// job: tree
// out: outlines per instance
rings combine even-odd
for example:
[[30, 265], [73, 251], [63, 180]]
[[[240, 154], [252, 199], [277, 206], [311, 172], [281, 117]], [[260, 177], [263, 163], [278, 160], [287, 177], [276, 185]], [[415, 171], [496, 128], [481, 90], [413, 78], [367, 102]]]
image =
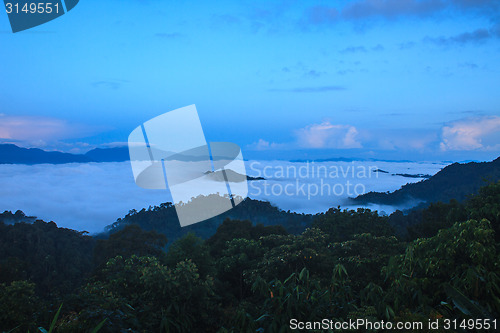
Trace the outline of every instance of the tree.
[[26, 331], [26, 330], [35, 328], [35, 325], [40, 308], [40, 301], [35, 294], [35, 284], [27, 281], [15, 281], [8, 285], [4, 284], [0, 284], [0, 330], [5, 331], [9, 331], [15, 328]]
[[485, 219], [480, 221], [472, 220], [455, 223], [451, 228], [440, 230], [436, 236], [426, 239], [418, 239], [408, 245], [405, 254], [393, 257], [390, 263], [384, 270], [391, 287], [386, 297], [393, 304], [395, 309], [418, 309], [425, 311], [435, 308], [443, 301], [454, 304], [453, 296], [446, 292], [451, 287], [457, 290], [473, 302], [479, 304], [490, 313], [500, 313], [500, 261], [494, 239], [494, 232], [489, 221]]
[[202, 239], [198, 237], [193, 233], [188, 233], [188, 234], [177, 240], [171, 244], [166, 255], [166, 264], [173, 267], [181, 261], [190, 260], [197, 265], [200, 276], [204, 277], [208, 275], [214, 276], [215, 270], [213, 259], [209, 252], [209, 248]]
[[118, 255], [125, 257], [130, 257], [131, 255], [144, 256], [156, 256], [160, 258], [164, 257], [164, 253], [163, 249], [167, 242], [166, 236], [155, 231], [144, 231], [137, 225], [127, 225], [121, 230], [110, 235], [109, 239], [102, 239], [98, 240], [94, 250], [94, 257], [97, 266], [101, 266], [110, 259]]
[[338, 208], [330, 208], [327, 212], [318, 214], [313, 223], [313, 227], [318, 228], [328, 235], [328, 240], [330, 241], [337, 242], [352, 239], [353, 235], [364, 233], [369, 233], [375, 236], [394, 236], [394, 231], [388, 223], [388, 218], [384, 216], [379, 216], [376, 210], [373, 212], [368, 209], [358, 208], [356, 211], [352, 210], [341, 210]]

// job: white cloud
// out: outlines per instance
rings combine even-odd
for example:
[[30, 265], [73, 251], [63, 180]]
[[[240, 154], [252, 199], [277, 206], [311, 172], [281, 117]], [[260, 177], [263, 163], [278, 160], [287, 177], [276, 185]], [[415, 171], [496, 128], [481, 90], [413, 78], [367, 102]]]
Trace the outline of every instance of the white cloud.
[[105, 128], [67, 122], [66, 120], [54, 118], [27, 116], [2, 115], [0, 117], [0, 139], [7, 140], [13, 140], [17, 141], [39, 143], [43, 146], [47, 142], [88, 136], [102, 131]]
[[248, 146], [249, 149], [258, 150], [260, 151], [274, 149], [283, 148], [287, 145], [279, 143], [271, 142], [261, 139], [260, 139], [256, 142], [255, 142]]
[[[173, 200], [168, 190], [145, 190], [135, 184], [129, 161], [112, 163], [93, 163], [81, 164], [75, 163], [59, 165], [42, 164], [34, 165], [0, 165], [0, 177], [3, 189], [0, 193], [0, 212], [21, 210], [46, 221], [52, 220], [62, 227], [98, 232], [118, 218], [124, 216], [132, 209], [139, 209]], [[302, 176], [302, 169], [311, 170], [312, 164], [278, 161], [247, 161], [247, 173], [252, 176], [264, 176], [268, 180], [249, 182], [249, 194], [252, 198], [270, 201], [282, 209], [310, 213], [321, 212], [338, 205], [343, 205], [348, 196], [348, 191], [354, 191], [354, 186], [359, 183], [359, 188], [368, 191], [380, 191], [395, 190], [405, 183], [417, 181], [420, 179], [399, 177], [368, 171], [360, 175], [351, 173], [352, 168], [369, 168], [373, 162], [327, 162], [314, 164], [317, 169], [321, 165], [341, 168], [337, 177], [316, 172], [313, 174], [307, 171], [306, 176]], [[376, 162], [375, 167], [394, 173], [436, 173], [443, 165], [431, 163], [400, 163]], [[339, 183], [346, 192], [333, 196], [326, 193], [311, 193], [307, 190], [321, 189], [323, 183], [328, 183], [331, 188]], [[287, 170], [291, 165], [299, 174], [298, 184], [295, 177], [289, 179], [277, 178], [274, 172], [280, 170], [281, 165]], [[276, 194], [276, 190], [286, 188], [295, 195]], [[307, 192], [302, 192], [303, 183]]]
[[357, 138], [358, 134], [358, 130], [354, 126], [348, 125], [331, 124], [329, 121], [325, 121], [320, 124], [315, 124], [309, 125], [304, 128], [297, 130], [295, 133], [297, 137], [298, 143], [301, 147], [310, 148], [333, 148], [338, 149], [359, 148], [363, 147]]
[[130, 209], [139, 209], [153, 205], [158, 205], [163, 202], [172, 201], [169, 191], [157, 190], [146, 190], [139, 187], [135, 184], [129, 161], [114, 163], [93, 163], [81, 164], [75, 163], [58, 165], [40, 164], [31, 166], [27, 165], [0, 165], [0, 179], [2, 179], [2, 187], [7, 190], [0, 191], [0, 212], [7, 210], [15, 211], [19, 209], [30, 215], [34, 215], [43, 220], [56, 222], [58, 226], [93, 232], [100, 232], [106, 226], [127, 214]]
[[460, 150], [489, 150], [500, 149], [500, 117], [496, 116], [485, 116], [483, 117], [468, 118], [452, 122], [444, 126], [441, 132], [442, 140], [440, 144], [441, 151]]

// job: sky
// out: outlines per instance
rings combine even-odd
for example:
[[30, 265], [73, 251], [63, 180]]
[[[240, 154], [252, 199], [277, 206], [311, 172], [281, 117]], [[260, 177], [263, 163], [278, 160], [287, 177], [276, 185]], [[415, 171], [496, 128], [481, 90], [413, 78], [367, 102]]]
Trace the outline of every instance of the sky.
[[11, 142], [22, 146], [81, 153], [93, 148], [123, 145], [133, 129], [153, 117], [184, 106], [196, 104], [207, 141], [230, 141], [241, 146], [245, 158], [294, 159], [350, 157], [362, 158], [453, 161], [494, 159], [500, 155], [500, 4], [497, 0], [449, 0], [241, 1], [82, 0], [72, 11], [50, 22], [22, 32], [12, 34], [6, 12], [0, 14], [0, 142]]

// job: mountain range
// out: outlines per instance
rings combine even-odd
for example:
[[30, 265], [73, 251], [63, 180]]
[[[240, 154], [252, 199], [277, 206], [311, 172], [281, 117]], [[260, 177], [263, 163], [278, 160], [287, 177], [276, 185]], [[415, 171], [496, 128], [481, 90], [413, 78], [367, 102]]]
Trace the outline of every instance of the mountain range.
[[96, 148], [91, 150], [84, 154], [75, 154], [52, 151], [46, 151], [36, 148], [25, 148], [19, 147], [13, 144], [0, 144], [0, 164], [26, 164], [30, 165], [37, 164], [53, 164], [76, 163], [101, 162], [120, 162], [129, 160], [128, 147], [118, 147], [102, 149], [103, 148]]

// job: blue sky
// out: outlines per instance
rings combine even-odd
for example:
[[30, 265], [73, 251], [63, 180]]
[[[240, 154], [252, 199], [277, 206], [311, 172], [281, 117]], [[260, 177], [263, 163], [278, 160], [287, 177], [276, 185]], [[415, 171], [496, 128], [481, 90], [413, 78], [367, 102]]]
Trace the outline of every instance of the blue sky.
[[500, 2], [495, 0], [369, 0], [335, 1], [240, 1], [82, 0], [74, 9], [62, 17], [30, 30], [12, 34], [6, 13], [0, 15], [0, 141], [26, 146], [82, 153], [91, 148], [117, 145], [126, 142], [129, 133], [141, 123], [162, 113], [195, 103], [208, 141], [233, 141], [241, 146], [245, 157], [264, 158], [356, 157], [389, 159], [442, 160], [493, 159], [500, 154]]

